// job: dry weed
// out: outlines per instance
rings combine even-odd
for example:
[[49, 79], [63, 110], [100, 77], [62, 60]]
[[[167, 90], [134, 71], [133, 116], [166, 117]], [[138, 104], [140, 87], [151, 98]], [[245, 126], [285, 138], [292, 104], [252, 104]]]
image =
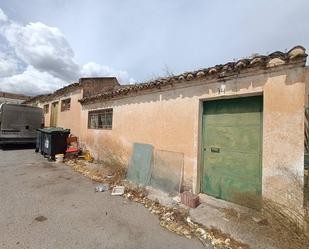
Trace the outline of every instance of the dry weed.
[[263, 213], [271, 225], [273, 232], [271, 235], [273, 240], [279, 244], [281, 248], [290, 249], [309, 249], [309, 237], [302, 223], [298, 222], [302, 220], [305, 223], [306, 217], [302, 214], [298, 213], [283, 205], [274, 202], [270, 200], [263, 199]]

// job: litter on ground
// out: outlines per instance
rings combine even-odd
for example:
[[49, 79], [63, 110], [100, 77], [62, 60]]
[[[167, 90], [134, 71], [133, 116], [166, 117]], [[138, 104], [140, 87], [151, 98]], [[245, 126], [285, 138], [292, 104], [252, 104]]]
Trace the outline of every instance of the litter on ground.
[[109, 185], [107, 184], [99, 184], [101, 185], [97, 185], [95, 188], [95, 191], [98, 192], [104, 192], [109, 190]]
[[125, 187], [123, 186], [115, 186], [112, 191], [111, 195], [116, 196], [123, 195], [125, 190]]
[[[200, 224], [191, 221], [188, 208], [177, 207], [180, 201], [180, 197], [176, 198], [172, 201], [175, 203], [175, 207], [165, 206], [161, 204], [158, 200], [153, 200], [149, 199], [147, 190], [143, 187], [138, 187], [133, 183], [123, 179], [125, 175], [123, 169], [118, 168], [113, 170], [111, 175], [111, 169], [100, 171], [92, 169], [83, 162], [85, 161], [74, 160], [76, 161], [71, 160], [66, 162], [67, 165], [91, 179], [98, 182], [107, 183], [112, 187], [112, 195], [118, 195], [122, 196], [126, 199], [142, 204], [153, 214], [158, 215], [160, 222], [160, 226], [172, 232], [190, 239], [195, 237], [201, 241], [206, 247], [210, 244], [214, 245], [215, 248], [230, 249], [249, 249], [249, 246], [233, 239], [228, 234], [224, 234], [220, 231], [215, 229], [210, 229]], [[110, 178], [106, 176], [113, 175], [114, 177]]]

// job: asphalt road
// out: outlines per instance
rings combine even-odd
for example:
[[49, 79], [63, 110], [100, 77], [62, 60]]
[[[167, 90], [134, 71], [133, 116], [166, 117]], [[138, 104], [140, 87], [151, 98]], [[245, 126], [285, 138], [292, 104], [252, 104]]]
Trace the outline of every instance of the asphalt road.
[[5, 150], [0, 150], [0, 249], [17, 248], [42, 249], [97, 249], [101, 248], [108, 249], [135, 249], [140, 248], [167, 249], [204, 248], [198, 240], [194, 239], [190, 240], [172, 233], [160, 227], [158, 218], [141, 205], [127, 200], [121, 197], [112, 196], [108, 193], [94, 193], [96, 183], [73, 171], [65, 165], [47, 162], [40, 154], [35, 154], [33, 148], [12, 147]]

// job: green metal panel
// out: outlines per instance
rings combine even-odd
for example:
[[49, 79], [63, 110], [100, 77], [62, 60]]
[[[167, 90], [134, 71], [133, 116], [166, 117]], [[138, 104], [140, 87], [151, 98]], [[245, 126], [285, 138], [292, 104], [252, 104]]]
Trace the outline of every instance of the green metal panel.
[[249, 201], [256, 200], [261, 196], [261, 188], [262, 124], [262, 118], [263, 100], [261, 96], [243, 98], [209, 101], [204, 103], [203, 120], [203, 165], [201, 187], [203, 192], [213, 196], [219, 198], [250, 206]]
[[133, 143], [133, 150], [130, 162], [129, 164], [127, 176], [128, 180], [132, 181], [138, 184], [145, 186], [149, 184], [151, 172], [151, 168], [153, 155], [153, 146], [150, 144]]

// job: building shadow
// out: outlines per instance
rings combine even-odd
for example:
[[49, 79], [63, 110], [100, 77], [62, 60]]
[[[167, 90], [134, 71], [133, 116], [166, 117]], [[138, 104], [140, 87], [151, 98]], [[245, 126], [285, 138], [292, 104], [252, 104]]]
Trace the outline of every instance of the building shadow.
[[0, 145], [0, 150], [6, 151], [17, 150], [30, 150], [30, 149], [34, 150], [36, 146], [34, 143], [28, 143], [26, 144], [12, 144]]

